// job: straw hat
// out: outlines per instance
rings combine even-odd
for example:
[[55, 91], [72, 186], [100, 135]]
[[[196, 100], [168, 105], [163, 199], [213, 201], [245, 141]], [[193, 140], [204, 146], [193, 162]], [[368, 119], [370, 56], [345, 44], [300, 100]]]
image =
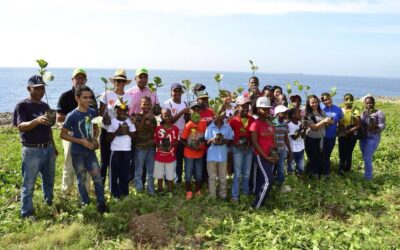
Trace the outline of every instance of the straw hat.
[[132, 80], [127, 79], [126, 72], [125, 70], [119, 69], [115, 71], [114, 77], [110, 77], [109, 79], [112, 83], [115, 80], [126, 80], [126, 85], [130, 83], [131, 83]]

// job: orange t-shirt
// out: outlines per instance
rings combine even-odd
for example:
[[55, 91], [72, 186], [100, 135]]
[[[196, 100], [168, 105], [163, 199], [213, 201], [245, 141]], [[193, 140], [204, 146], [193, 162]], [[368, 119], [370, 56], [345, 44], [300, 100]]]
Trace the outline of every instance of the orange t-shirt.
[[185, 145], [184, 152], [184, 156], [188, 158], [199, 158], [203, 157], [205, 150], [204, 136], [206, 129], [207, 125], [205, 121], [201, 121], [197, 124], [196, 124], [191, 121], [189, 121], [185, 126], [182, 133], [181, 137], [182, 139], [186, 139], [188, 144], [191, 144], [197, 140], [201, 139], [201, 142], [199, 146], [200, 150], [193, 150]]

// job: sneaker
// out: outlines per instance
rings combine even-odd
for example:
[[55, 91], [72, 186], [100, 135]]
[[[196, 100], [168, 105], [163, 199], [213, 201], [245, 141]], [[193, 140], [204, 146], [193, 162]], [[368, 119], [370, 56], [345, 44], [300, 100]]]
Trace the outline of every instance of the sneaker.
[[203, 195], [203, 192], [202, 194], [201, 190], [197, 191], [197, 193], [196, 191], [195, 196], [199, 197]]
[[193, 192], [189, 191], [187, 192], [186, 193], [186, 200], [191, 200], [193, 197]]
[[105, 203], [100, 203], [98, 204], [97, 205], [97, 211], [101, 214], [102, 214], [108, 211], [107, 207], [106, 207]]

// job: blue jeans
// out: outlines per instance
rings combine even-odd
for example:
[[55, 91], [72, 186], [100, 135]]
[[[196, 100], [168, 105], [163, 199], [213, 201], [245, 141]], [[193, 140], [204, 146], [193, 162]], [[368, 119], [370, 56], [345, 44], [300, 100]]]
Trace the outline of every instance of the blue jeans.
[[93, 181], [95, 189], [97, 204], [105, 204], [104, 191], [104, 186], [100, 171], [100, 167], [96, 156], [95, 151], [89, 150], [78, 152], [71, 152], [72, 161], [77, 176], [78, 188], [81, 198], [83, 204], [89, 204], [90, 200], [85, 184], [87, 176], [87, 171], [91, 174]]
[[288, 172], [291, 173], [294, 171], [294, 164], [295, 166], [297, 175], [298, 174], [302, 174], [304, 171], [304, 150], [297, 152], [292, 152], [292, 155], [293, 159], [289, 161], [288, 159]]
[[286, 155], [287, 157], [287, 150], [285, 149], [280, 149], [279, 151], [278, 149], [279, 160], [275, 163], [275, 167], [277, 170], [277, 176], [276, 178], [278, 182], [283, 183], [285, 180], [285, 166], [284, 166]]
[[365, 172], [364, 175], [367, 180], [371, 180], [373, 177], [373, 173], [372, 175], [373, 169], [372, 160], [374, 152], [375, 152], [378, 147], [381, 138], [380, 135], [371, 135], [373, 136], [368, 136], [364, 139], [361, 139], [359, 145], [360, 143], [360, 148], [362, 155], [364, 163]]
[[184, 160], [185, 174], [185, 181], [190, 183], [194, 174], [195, 180], [196, 182], [200, 182], [202, 181], [203, 165], [203, 158], [186, 158], [185, 156]]
[[24, 217], [29, 216], [33, 214], [33, 193], [37, 177], [40, 172], [42, 181], [42, 189], [44, 194], [44, 198], [47, 203], [51, 205], [53, 198], [53, 192], [55, 172], [55, 151], [53, 145], [45, 148], [31, 148], [23, 146], [22, 149], [22, 169], [23, 183], [21, 191], [21, 216]]
[[155, 159], [154, 161], [155, 153], [155, 148], [152, 148], [148, 149], [136, 149], [135, 152], [135, 175], [134, 182], [136, 189], [138, 192], [142, 192], [144, 187], [143, 188], [143, 183], [142, 178], [144, 166], [146, 166], [147, 182], [147, 189], [149, 194], [154, 194], [154, 181], [153, 177], [154, 169], [154, 165]]
[[336, 137], [332, 137], [334, 138], [324, 138], [324, 146], [326, 155], [326, 159], [324, 163], [324, 175], [329, 175], [330, 173], [330, 158], [333, 150], [335, 146], [336, 141]]
[[233, 156], [233, 160], [234, 174], [232, 188], [232, 198], [236, 200], [239, 199], [240, 187], [240, 179], [242, 179], [242, 193], [248, 196], [249, 192], [249, 183], [251, 166], [253, 161], [253, 148], [249, 148], [245, 151], [238, 149], [234, 146], [232, 148]]

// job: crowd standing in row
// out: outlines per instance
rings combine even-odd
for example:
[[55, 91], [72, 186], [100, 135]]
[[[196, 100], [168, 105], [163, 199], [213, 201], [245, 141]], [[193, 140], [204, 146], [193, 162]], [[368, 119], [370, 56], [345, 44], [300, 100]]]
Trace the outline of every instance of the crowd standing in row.
[[[195, 196], [203, 196], [202, 184], [208, 182], [209, 196], [228, 199], [227, 177], [232, 164], [233, 178], [230, 200], [237, 202], [241, 195], [257, 195], [251, 207], [258, 208], [265, 203], [275, 180], [280, 183], [285, 182], [285, 174], [308, 175], [311, 179], [330, 175], [330, 158], [338, 136], [339, 147], [339, 174], [351, 171], [352, 154], [358, 138], [363, 158], [366, 180], [372, 180], [372, 157], [379, 144], [382, 131], [385, 127], [385, 117], [382, 111], [376, 109], [374, 97], [368, 96], [364, 99], [365, 109], [361, 113], [354, 108], [354, 97], [350, 94], [344, 95], [344, 107], [340, 108], [332, 103], [332, 96], [324, 92], [319, 99], [316, 95], [309, 95], [303, 108], [300, 95], [289, 96], [290, 104], [279, 86], [266, 86], [260, 91], [258, 77], [250, 77], [248, 84], [248, 91], [234, 100], [229, 96], [224, 99], [224, 107], [220, 110], [212, 110], [208, 104], [209, 97], [204, 85], [197, 84], [193, 90], [197, 98], [189, 103], [182, 100], [183, 86], [174, 82], [170, 87], [171, 98], [160, 105], [157, 95], [148, 88], [148, 71], [143, 68], [137, 69], [135, 75], [136, 86], [128, 90], [124, 88], [131, 83], [124, 70], [117, 70], [110, 80], [115, 88], [100, 95], [98, 107], [93, 91], [86, 85], [87, 72], [79, 68], [72, 73], [72, 89], [62, 94], [58, 101], [57, 121], [63, 124], [60, 135], [64, 150], [64, 165], [62, 181], [62, 190], [65, 195], [70, 194], [76, 177], [83, 206], [91, 203], [88, 192], [93, 181], [97, 202], [97, 209], [101, 214], [107, 211], [104, 189], [105, 179], [109, 176], [111, 196], [119, 199], [129, 195], [129, 183], [133, 182], [137, 192], [141, 192], [147, 187], [148, 195], [165, 194], [163, 188], [165, 180], [168, 196], [172, 196], [174, 182], [178, 184], [184, 179], [186, 183], [186, 199], [190, 200]], [[58, 154], [53, 138], [52, 130], [46, 112], [50, 107], [42, 101], [45, 90], [45, 84], [40, 76], [34, 75], [28, 81], [29, 97], [16, 104], [13, 124], [19, 128], [22, 145], [22, 169], [23, 183], [21, 193], [21, 217], [33, 216], [33, 192], [38, 173], [42, 177], [44, 198], [48, 205], [52, 205], [55, 170], [55, 158]], [[95, 151], [100, 148], [101, 160], [99, 164]], [[100, 131], [98, 125], [98, 116], [103, 117]], [[154, 178], [157, 179], [157, 191], [154, 185]], [[308, 160], [305, 168], [305, 152]]]

